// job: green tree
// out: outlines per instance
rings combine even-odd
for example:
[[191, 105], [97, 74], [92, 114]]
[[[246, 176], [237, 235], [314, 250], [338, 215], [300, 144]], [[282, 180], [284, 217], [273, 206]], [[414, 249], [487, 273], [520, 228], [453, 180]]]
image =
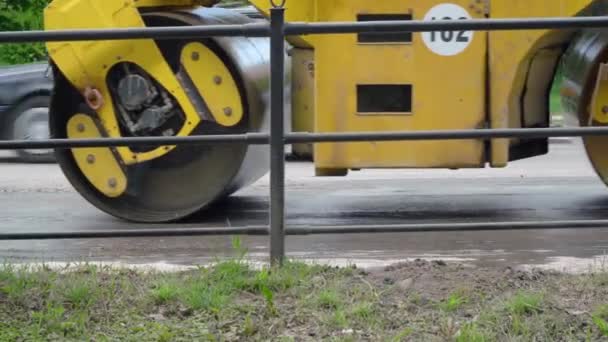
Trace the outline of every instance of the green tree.
[[[39, 30], [43, 29], [43, 10], [50, 0], [0, 0], [0, 31], [20, 31]], [[44, 60], [46, 56], [46, 50], [43, 43], [11, 43], [7, 44], [0, 44], [0, 64], [18, 64]]]
[[[0, 0], [0, 31], [20, 31], [41, 30], [44, 28], [43, 21], [43, 9], [53, 0]], [[19, 64], [40, 61], [46, 59], [46, 51], [44, 43], [11, 43], [9, 44], [0, 44], [0, 65], [5, 64]], [[223, 0], [222, 3], [228, 5], [243, 5], [248, 2], [245, 0]]]

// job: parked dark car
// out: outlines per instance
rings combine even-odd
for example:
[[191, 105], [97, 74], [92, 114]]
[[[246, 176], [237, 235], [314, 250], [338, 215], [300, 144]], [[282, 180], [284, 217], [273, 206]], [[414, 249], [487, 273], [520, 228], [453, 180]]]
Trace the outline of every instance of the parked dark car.
[[[0, 132], [2, 140], [36, 140], [49, 138], [49, 126], [48, 122], [50, 99], [53, 86], [52, 74], [47, 63], [43, 62], [13, 66], [0, 66]], [[54, 162], [54, 157], [52, 148], [42, 150], [21, 150], [15, 151], [19, 159], [24, 162]]]

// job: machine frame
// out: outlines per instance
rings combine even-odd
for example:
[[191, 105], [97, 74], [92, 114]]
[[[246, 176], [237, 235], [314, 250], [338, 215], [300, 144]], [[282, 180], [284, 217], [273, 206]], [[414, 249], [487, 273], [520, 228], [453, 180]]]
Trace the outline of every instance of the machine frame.
[[[445, 31], [398, 35], [394, 34], [288, 35], [293, 61], [290, 76], [294, 98], [292, 112], [294, 131], [327, 132], [366, 132], [501, 128], [549, 128], [549, 92], [559, 63], [565, 68], [566, 82], [561, 92], [570, 114], [582, 125], [603, 125], [604, 77], [600, 67], [607, 45], [602, 38], [603, 30], [529, 30], [476, 32], [475, 37], [466, 35], [468, 31]], [[124, 62], [126, 56], [174, 97], [174, 107], [181, 110], [187, 123], [175, 136], [189, 136], [200, 123], [214, 122], [227, 131], [244, 133], [248, 122], [261, 131], [263, 116], [246, 116], [254, 102], [266, 106], [265, 89], [270, 85], [257, 82], [253, 88], [239, 87], [239, 80], [260, 74], [254, 79], [269, 79], [268, 70], [232, 67], [230, 58], [248, 66], [247, 58], [238, 59], [241, 47], [231, 48], [228, 58], [208, 44], [192, 42], [185, 49], [178, 64], [185, 67], [202, 56], [213, 63], [198, 64], [189, 75], [192, 84], [181, 82], [168, 58], [170, 51], [161, 49], [151, 38], [120, 42], [48, 43], [49, 54], [63, 87], [56, 91], [57, 97], [79, 94], [82, 103], [68, 109], [58, 100], [54, 105], [65, 121], [55, 120], [59, 133], [66, 129], [68, 137], [122, 137], [117, 111], [113, 105], [120, 96], [112, 93], [105, 83], [113, 65]], [[179, 164], [184, 156], [174, 152], [174, 146], [163, 146], [140, 154], [123, 147], [77, 151], [59, 161], [74, 185], [91, 202], [113, 215], [152, 222], [184, 218], [263, 176], [262, 167], [245, 177], [246, 164], [256, 158], [249, 156], [230, 164], [222, 176], [214, 164], [231, 159], [233, 155], [216, 153], [211, 167], [191, 161]], [[351, 169], [374, 168], [461, 168], [504, 167], [511, 161], [548, 153], [548, 138], [496, 138], [485, 140], [476, 139], [419, 141], [327, 142], [306, 150], [306, 145], [296, 145], [296, 153], [313, 158], [317, 176], [345, 175]], [[483, 1], [457, 0], [447, 3], [437, 0], [396, 2], [387, 0], [292, 0], [285, 10], [287, 22], [322, 22], [430, 19], [440, 17], [444, 20], [479, 18], [538, 17], [570, 17], [605, 14], [608, 6], [604, 0], [546, 1]], [[216, 1], [89, 1], [55, 0], [47, 9], [45, 19], [47, 28], [79, 28], [146, 27], [145, 14], [163, 11], [168, 18], [196, 12], [199, 17], [223, 14], [196, 6], [213, 6]], [[603, 180], [608, 172], [608, 159], [601, 151], [607, 138], [585, 138], [588, 153]], [[162, 193], [195, 198], [196, 191], [209, 193], [184, 209], [169, 200], [156, 200]], [[219, 98], [223, 104], [211, 107], [206, 118], [196, 106], [196, 97], [209, 96], [208, 104]], [[176, 165], [191, 167], [182, 179], [161, 177]], [[205, 170], [211, 176], [194, 190], [186, 188], [197, 172]], [[158, 176], [163, 186], [154, 187], [149, 179], [141, 185], [141, 172]], [[270, 4], [265, 0], [251, 0], [263, 15], [270, 14]], [[226, 90], [215, 88], [209, 80], [233, 79]], [[144, 82], [141, 77], [130, 77], [133, 87]], [[149, 105], [146, 101], [134, 101], [133, 108]], [[181, 22], [186, 25], [197, 25], [197, 20]], [[595, 44], [585, 45], [586, 34]], [[237, 38], [224, 38], [228, 46]], [[142, 211], [133, 216], [124, 210]], [[445, 44], [435, 44], [439, 36]], [[134, 99], [124, 95], [122, 102]]]

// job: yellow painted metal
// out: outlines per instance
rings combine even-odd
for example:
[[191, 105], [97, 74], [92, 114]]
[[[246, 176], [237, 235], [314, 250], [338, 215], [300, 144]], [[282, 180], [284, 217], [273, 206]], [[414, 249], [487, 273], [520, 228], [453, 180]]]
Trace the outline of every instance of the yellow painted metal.
[[[583, 139], [583, 143], [588, 157], [590, 162], [597, 174], [604, 183], [608, 185], [608, 157], [606, 154], [606, 146], [608, 146], [608, 139], [603, 136], [588, 136]], [[600, 125], [594, 125], [597, 126], [602, 126]]]
[[[127, 185], [127, 178], [120, 164], [112, 150], [104, 147], [105, 148], [75, 148], [71, 150], [75, 160], [79, 168], [92, 185], [99, 191], [105, 195], [112, 198], [118, 197], [125, 192]], [[67, 133], [69, 139], [103, 138], [102, 134], [93, 120], [90, 116], [83, 114], [76, 114], [69, 119], [67, 127]]]
[[[444, 56], [432, 52], [423, 44], [421, 34], [414, 33], [412, 43], [358, 43], [356, 34], [289, 37], [290, 44], [295, 45], [293, 76], [293, 128], [297, 131], [310, 130], [318, 132], [376, 131], [397, 130], [408, 131], [438, 129], [512, 128], [543, 124], [542, 115], [529, 113], [543, 111], [545, 98], [540, 95], [554, 72], [551, 67], [560, 53], [558, 45], [570, 39], [571, 31], [555, 30], [516, 30], [508, 31], [475, 32], [473, 42], [458, 55]], [[315, 165], [318, 170], [340, 170], [352, 168], [399, 167], [481, 167], [488, 161], [495, 167], [505, 166], [509, 160], [510, 147], [518, 143], [518, 139], [495, 139], [490, 142], [490, 155], [485, 155], [486, 145], [480, 141], [426, 141], [404, 142], [336, 143], [316, 144], [314, 149]], [[177, 134], [186, 136], [200, 119], [155, 45], [149, 39], [132, 41], [48, 43], [51, 56], [74, 85], [82, 91], [88, 86], [96, 86], [107, 99], [108, 93], [103, 81], [108, 69], [117, 59], [134, 61], [153, 75], [172, 92], [186, 113], [190, 124]], [[143, 23], [135, 7], [210, 5], [213, 0], [105, 0], [101, 2], [90, 0], [55, 0], [48, 8], [45, 16], [47, 28], [114, 27], [142, 27]], [[359, 14], [412, 14], [413, 19], [422, 19], [431, 8], [445, 2], [441, 0], [374, 0], [287, 0], [286, 21], [294, 22], [356, 21]], [[578, 15], [594, 0], [455, 0], [448, 2], [465, 8], [473, 18], [565, 17]], [[218, 87], [208, 75], [229, 74], [224, 65], [214, 56], [212, 65], [202, 66], [189, 59], [188, 54], [199, 48], [201, 54], [211, 52], [202, 45], [190, 44], [181, 59], [203, 97], [208, 101], [214, 117], [220, 124], [229, 125], [237, 122], [244, 109], [233, 110], [238, 96], [231, 84], [221, 84], [222, 91], [214, 92]], [[357, 85], [412, 85], [411, 110], [398, 113], [358, 113], [357, 108]], [[115, 114], [107, 104], [99, 112], [101, 123], [109, 136], [119, 136]], [[142, 154], [134, 154], [125, 147], [118, 150], [127, 163], [151, 159], [167, 152], [162, 148]], [[270, 4], [269, 0], [249, 0], [262, 12], [268, 16]], [[314, 74], [305, 71], [305, 60], [314, 60]], [[596, 117], [608, 122], [608, 117], [596, 113]], [[305, 145], [297, 145], [296, 149], [307, 149]]]
[[[314, 51], [311, 49], [296, 48], [291, 51], [292, 63], [292, 126], [292, 131], [297, 132], [314, 132], [314, 105], [315, 101], [314, 96]], [[294, 144], [293, 149], [295, 154], [301, 157], [312, 157], [312, 144]]]
[[[315, 94], [310, 103], [315, 105], [315, 131], [398, 130], [479, 128], [485, 127], [500, 128], [535, 127], [548, 123], [544, 114], [547, 106], [546, 91], [552, 79], [555, 64], [561, 52], [559, 44], [566, 42], [574, 31], [560, 30], [515, 30], [505, 31], [476, 32], [474, 42], [461, 54], [449, 57], [433, 54], [421, 43], [421, 34], [414, 34], [412, 44], [357, 44], [355, 35], [322, 35], [301, 37], [314, 49], [315, 71]], [[485, 157], [482, 143], [470, 141], [446, 142], [327, 143], [315, 145], [315, 162], [318, 169], [373, 167], [476, 167], [488, 161], [495, 167], [505, 166], [510, 159], [510, 147], [518, 143], [518, 139], [495, 139], [490, 142], [490, 155]], [[357, 21], [357, 14], [394, 14], [413, 13], [413, 19], [423, 19], [425, 13], [432, 7], [447, 2], [439, 0], [414, 1], [312, 0], [292, 0], [287, 2], [286, 19], [290, 21]], [[579, 15], [593, 0], [464, 0], [448, 2], [464, 7], [473, 18], [564, 17]], [[397, 115], [363, 116], [356, 113], [356, 84], [378, 82], [393, 84], [408, 83], [413, 85], [413, 106], [411, 115]], [[252, 0], [253, 4], [267, 14], [269, 5], [265, 0]], [[294, 110], [294, 123], [306, 119], [300, 117], [304, 111]], [[300, 83], [299, 76], [294, 68], [295, 85]]]
[[193, 6], [202, 6], [209, 7], [219, 2], [221, 0], [126, 0], [136, 7], [154, 7], [177, 6], [184, 6], [188, 7]]
[[[311, 22], [316, 20], [317, 16], [318, 0], [287, 0], [285, 6], [285, 20], [288, 22]], [[315, 35], [309, 35], [307, 36], [290, 36], [286, 38], [288, 42], [295, 46], [305, 48], [309, 48], [314, 45]], [[271, 8], [271, 2], [268, 0], [249, 0], [250, 3], [266, 16], [268, 16]], [[341, 6], [349, 6], [346, 2], [342, 1]], [[280, 3], [283, 0], [275, 0], [276, 3]], [[333, 0], [326, 0], [329, 2], [336, 2]]]
[[[592, 115], [591, 120], [601, 124], [608, 124], [608, 64], [601, 63], [599, 67], [595, 85], [594, 91], [591, 102], [590, 111]], [[593, 125], [593, 121], [588, 124]]]
[[[589, 108], [590, 114], [586, 122], [582, 122], [586, 126], [608, 126], [608, 113], [602, 109], [608, 106], [608, 64], [600, 63], [598, 70], [595, 85]], [[604, 136], [589, 136], [583, 138], [583, 143], [590, 162], [596, 172], [603, 182], [608, 183], [608, 156], [606, 153], [606, 146], [608, 146], [608, 138]]]
[[[603, 102], [608, 103], [606, 82], [608, 78], [608, 64], [601, 63], [599, 66], [594, 90], [591, 98], [591, 102], [589, 106], [589, 114], [586, 119], [580, 116], [582, 126], [606, 126], [608, 123], [606, 120], [606, 114], [602, 113]], [[582, 139], [589, 160], [594, 169], [603, 182], [608, 183], [608, 157], [605, 152], [608, 145], [608, 138], [604, 136], [589, 136]]]
[[[111, 137], [119, 137], [120, 133], [116, 114], [112, 105], [109, 91], [105, 82], [109, 69], [118, 62], [133, 62], [145, 70], [169, 91], [179, 104], [186, 115], [186, 123], [176, 135], [187, 136], [201, 120], [190, 100], [153, 40], [138, 40], [93, 41], [85, 42], [48, 42], [47, 46], [50, 56], [71, 83], [82, 93], [89, 87], [99, 90], [105, 102], [97, 111], [104, 133]], [[90, 0], [54, 0], [45, 10], [45, 26], [46, 30], [57, 29], [145, 27], [144, 23], [133, 1], [113, 0], [96, 1]], [[118, 147], [118, 152], [126, 164], [132, 164], [157, 158], [171, 151], [176, 146], [161, 146], [153, 150], [136, 154], [127, 147]], [[160, 4], [161, 2], [147, 1], [139, 4]], [[227, 122], [221, 118], [218, 122]]]
[[[487, 45], [486, 33], [476, 33], [470, 45], [461, 54], [446, 57], [434, 53], [423, 44], [420, 34], [414, 34], [412, 43], [389, 43], [359, 44], [356, 35], [326, 35], [315, 37], [315, 131], [320, 132], [366, 131], [370, 132], [391, 131], [409, 131], [439, 129], [471, 129], [484, 127], [486, 118], [485, 103], [485, 58]], [[446, 167], [450, 168], [481, 167], [485, 161], [483, 142], [467, 140], [463, 141], [430, 141], [331, 143], [316, 144], [314, 150], [315, 165], [318, 169], [420, 167]], [[414, 19], [422, 19], [429, 10], [442, 1], [351, 0], [347, 1], [321, 0], [316, 2], [318, 21], [357, 21], [357, 14], [412, 14]], [[357, 113], [357, 85], [412, 85], [412, 112], [394, 113]], [[471, 5], [470, 1], [459, 0], [450, 2], [467, 8]], [[470, 11], [473, 18], [483, 17], [483, 12]]]
[[211, 113], [215, 120], [220, 124], [224, 126], [232, 126], [240, 122], [242, 119], [244, 111], [242, 104], [242, 99], [237, 84], [230, 71], [219, 57], [211, 50], [201, 43], [194, 42], [186, 45], [183, 50], [181, 56], [181, 62], [196, 88], [203, 98]]
[[[511, 31], [489, 31], [489, 53], [490, 95], [489, 94], [491, 128], [517, 128], [522, 126], [521, 100], [528, 75], [529, 69], [532, 59], [540, 49], [553, 46], [568, 40], [571, 33], [565, 30], [515, 30]], [[494, 0], [490, 2], [489, 17], [494, 18], [558, 17], [568, 17], [576, 15], [594, 1], [588, 0]], [[512, 139], [493, 139], [491, 143], [491, 165], [495, 167], [502, 167], [508, 163], [510, 144], [518, 140]], [[539, 98], [538, 101], [547, 101], [547, 98]]]
[[[120, 137], [117, 117], [111, 102], [111, 96], [105, 81], [110, 68], [117, 62], [132, 62], [137, 64], [163, 84], [179, 102], [186, 114], [189, 124], [183, 127], [178, 136], [188, 135], [199, 120], [194, 108], [157, 47], [152, 40], [121, 40], [115, 41], [67, 42], [48, 42], [47, 46], [50, 56], [67, 78], [81, 93], [89, 86], [99, 90], [105, 102], [98, 111], [99, 118], [106, 134], [111, 137]], [[56, 0], [45, 9], [45, 29], [145, 27], [144, 23], [137, 10], [131, 3], [118, 0], [91, 1], [69, 0]], [[129, 147], [119, 147], [118, 152], [126, 164], [143, 162], [163, 155], [176, 146], [161, 147], [145, 153], [133, 153]]]

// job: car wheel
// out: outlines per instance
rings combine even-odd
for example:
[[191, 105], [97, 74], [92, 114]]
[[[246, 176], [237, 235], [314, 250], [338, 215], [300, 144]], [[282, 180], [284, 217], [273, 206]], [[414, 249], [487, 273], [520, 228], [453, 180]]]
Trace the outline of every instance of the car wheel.
[[[14, 108], [11, 123], [11, 139], [16, 140], [38, 140], [50, 138], [49, 119], [49, 114], [50, 98], [47, 96], [37, 96], [27, 99]], [[54, 154], [53, 149], [24, 149], [16, 151], [18, 158], [22, 161], [31, 163], [36, 162], [54, 162]]]

